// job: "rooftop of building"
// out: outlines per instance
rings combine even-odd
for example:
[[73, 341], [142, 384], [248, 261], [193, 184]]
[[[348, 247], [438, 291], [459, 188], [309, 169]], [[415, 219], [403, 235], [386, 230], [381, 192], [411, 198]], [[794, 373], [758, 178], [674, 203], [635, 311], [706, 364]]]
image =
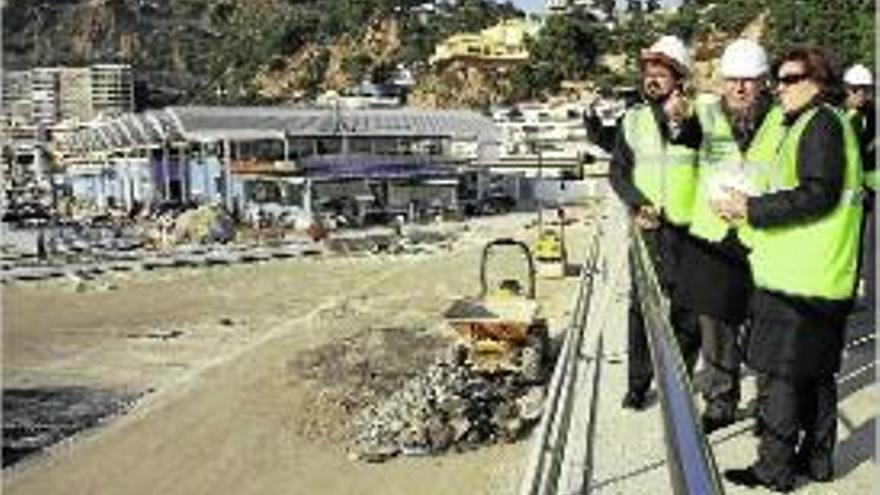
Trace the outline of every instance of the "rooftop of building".
[[283, 107], [236, 107], [180, 106], [120, 116], [97, 122], [88, 128], [73, 133], [69, 139], [59, 143], [59, 150], [70, 153], [152, 148], [171, 143], [236, 141], [304, 137], [325, 137], [342, 135], [372, 137], [432, 137], [458, 139], [473, 139], [480, 143], [498, 142], [499, 132], [490, 118], [468, 110], [434, 110], [407, 108], [393, 109], [356, 109], [341, 111], [331, 108]]

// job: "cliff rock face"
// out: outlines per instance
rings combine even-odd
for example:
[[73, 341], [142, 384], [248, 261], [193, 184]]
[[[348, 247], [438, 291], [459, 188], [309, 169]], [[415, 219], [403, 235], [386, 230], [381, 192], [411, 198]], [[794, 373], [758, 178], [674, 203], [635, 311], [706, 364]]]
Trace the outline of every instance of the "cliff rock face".
[[[492, 100], [501, 83], [497, 73], [480, 67], [455, 66], [427, 70], [423, 58], [428, 56], [433, 43], [457, 31], [478, 29], [510, 13], [489, 0], [446, 5], [435, 19], [419, 20], [419, 16], [399, 7], [403, 0], [373, 0], [361, 3], [348, 0], [52, 0], [7, 0], [3, 9], [4, 69], [21, 69], [40, 66], [80, 66], [97, 63], [131, 63], [136, 79], [136, 95], [138, 108], [177, 104], [261, 104], [290, 101], [300, 101], [329, 90], [341, 92], [366, 79], [383, 83], [403, 60], [412, 65], [420, 82], [415, 103], [427, 106], [482, 106]], [[477, 5], [493, 15], [479, 19], [467, 9]]]
[[421, 78], [413, 89], [410, 99], [410, 104], [417, 107], [434, 108], [449, 108], [464, 107], [484, 109], [502, 100], [504, 95], [508, 94], [510, 90], [509, 83], [503, 75], [490, 68], [472, 65], [461, 62], [454, 62]]
[[71, 63], [99, 58], [128, 59], [138, 44], [138, 37], [132, 32], [139, 15], [137, 6], [120, 0], [68, 2], [52, 3], [11, 0], [4, 12], [4, 36], [6, 65], [36, 65], [58, 63]]
[[344, 33], [329, 37], [324, 34], [320, 11], [326, 2], [290, 2], [286, 0], [76, 0], [37, 3], [29, 0], [10, 0], [4, 9], [4, 66], [9, 69], [56, 65], [74, 66], [100, 62], [132, 63], [140, 83], [138, 93], [148, 106], [178, 102], [208, 102], [220, 98], [229, 101], [246, 98], [256, 101], [294, 100], [316, 90], [340, 90], [393, 65], [402, 43], [400, 22], [393, 16], [373, 15], [363, 33]]
[[393, 64], [396, 55], [401, 46], [399, 22], [395, 18], [378, 16], [373, 18], [364, 34], [359, 39], [345, 32], [329, 44], [308, 43], [290, 56], [276, 57], [256, 74], [254, 82], [261, 97], [274, 100], [297, 101], [308, 95], [310, 89], [341, 91], [365, 79], [370, 79], [375, 71]]

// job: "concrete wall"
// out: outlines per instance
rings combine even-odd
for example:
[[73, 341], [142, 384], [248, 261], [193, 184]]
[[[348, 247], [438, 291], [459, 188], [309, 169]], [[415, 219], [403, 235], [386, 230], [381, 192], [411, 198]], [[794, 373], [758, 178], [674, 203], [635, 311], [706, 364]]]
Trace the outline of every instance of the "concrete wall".
[[606, 180], [603, 178], [591, 178], [589, 177], [582, 180], [567, 180], [551, 179], [535, 180], [533, 184], [533, 189], [536, 201], [539, 200], [547, 204], [571, 204], [582, 203], [586, 201], [590, 198], [597, 197], [600, 191], [598, 182]]

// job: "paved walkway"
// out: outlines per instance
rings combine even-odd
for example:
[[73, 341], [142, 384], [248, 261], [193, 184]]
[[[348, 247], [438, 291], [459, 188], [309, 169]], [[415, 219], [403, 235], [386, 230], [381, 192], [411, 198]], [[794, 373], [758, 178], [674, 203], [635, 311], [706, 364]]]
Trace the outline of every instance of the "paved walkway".
[[[606, 317], [598, 329], [602, 334], [603, 350], [599, 356], [600, 372], [591, 493], [610, 494], [652, 494], [671, 493], [660, 403], [656, 398], [648, 409], [642, 412], [624, 410], [619, 406], [626, 387], [626, 349], [628, 269], [625, 257], [610, 255], [608, 261], [616, 260], [609, 273], [613, 296], [604, 312]], [[840, 387], [838, 444], [835, 456], [836, 480], [829, 484], [807, 484], [800, 478], [795, 494], [873, 494], [875, 467], [872, 461], [875, 450], [875, 424], [877, 412], [877, 384], [873, 382], [876, 354], [873, 325], [868, 314], [863, 311], [852, 316], [848, 339], [852, 343], [847, 349], [844, 368], [839, 377]], [[745, 417], [745, 407], [754, 397], [754, 376], [746, 374], [740, 413], [745, 419], [712, 434], [710, 442], [719, 470], [746, 466], [752, 462], [756, 454], [757, 440], [752, 434], [753, 421]], [[724, 488], [726, 494], [748, 494], [771, 493], [760, 490], [747, 490], [725, 483]], [[604, 252], [619, 253], [624, 249], [610, 237], [605, 237]], [[696, 382], [700, 381], [699, 367]]]
[[[627, 220], [622, 209], [609, 208], [599, 228], [600, 249], [583, 332], [572, 330], [567, 341], [579, 350], [574, 354], [564, 347], [554, 379], [549, 388], [550, 400], [541, 427], [533, 434], [530, 457], [520, 494], [575, 494], [586, 493], [635, 495], [672, 493], [662, 409], [657, 392], [653, 389], [648, 409], [640, 412], [621, 409], [620, 402], [626, 390], [627, 374], [627, 332], [629, 277]], [[839, 416], [838, 443], [835, 455], [836, 480], [832, 483], [808, 484], [800, 478], [794, 494], [873, 494], [877, 384], [873, 382], [876, 359], [874, 321], [865, 309], [854, 314], [849, 325], [843, 370], [839, 375]], [[744, 467], [752, 463], [756, 457], [757, 439], [752, 435], [753, 421], [745, 411], [755, 396], [755, 377], [746, 370], [738, 422], [711, 435], [709, 442], [719, 473], [727, 469]], [[757, 494], [770, 492], [762, 490], [747, 490], [724, 482], [720, 477], [725, 494]], [[699, 391], [703, 377], [698, 364], [694, 388]], [[695, 398], [698, 415], [703, 405], [697, 392]], [[570, 326], [577, 329], [582, 327], [575, 316]], [[581, 314], [575, 305], [570, 313]]]

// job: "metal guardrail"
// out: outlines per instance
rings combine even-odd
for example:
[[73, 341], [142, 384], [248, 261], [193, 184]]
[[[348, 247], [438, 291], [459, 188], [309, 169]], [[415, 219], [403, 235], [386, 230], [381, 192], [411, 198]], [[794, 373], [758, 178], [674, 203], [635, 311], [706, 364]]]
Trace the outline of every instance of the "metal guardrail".
[[[534, 434], [524, 476], [520, 485], [519, 495], [590, 494], [593, 472], [593, 445], [602, 371], [603, 333], [609, 307], [624, 281], [626, 249], [618, 249], [626, 244], [626, 232], [621, 229], [627, 220], [620, 204], [610, 204], [608, 213], [596, 230], [572, 305], [573, 309], [548, 389], [544, 413]], [[640, 272], [642, 302], [660, 395], [672, 490], [677, 495], [722, 495], [723, 491], [712, 453], [698, 423], [692, 389], [669, 320], [669, 304], [659, 287], [654, 269], [641, 236], [631, 239], [637, 262], [630, 269]]]
[[698, 414], [693, 398], [693, 390], [669, 318], [669, 302], [661, 290], [643, 239], [640, 234], [633, 235], [635, 266], [631, 267], [639, 273], [635, 278], [638, 284], [645, 324], [651, 351], [662, 408], [671, 481], [674, 495], [719, 495], [724, 493], [712, 452], [698, 422]]
[[554, 371], [549, 383], [542, 417], [533, 437], [533, 443], [527, 462], [525, 474], [520, 486], [520, 495], [546, 495], [559, 492], [564, 457], [569, 446], [568, 435], [573, 415], [575, 399], [575, 381], [578, 358], [585, 334], [588, 312], [590, 308], [596, 279], [599, 273], [600, 255], [600, 233], [596, 232], [586, 260], [583, 267], [579, 284], [573, 300], [571, 317], [563, 335], [563, 340]]
[[[604, 317], [614, 294], [620, 292], [621, 278], [610, 284], [608, 279], [625, 272], [626, 253], [623, 247], [629, 234], [634, 255], [631, 270], [635, 270], [659, 394], [667, 455], [671, 494], [680, 495], [723, 495], [724, 491], [711, 448], [699, 424], [693, 389], [682, 358], [670, 319], [670, 303], [661, 290], [653, 264], [641, 235], [631, 235], [625, 230], [626, 216], [620, 204], [609, 204], [608, 214], [594, 235], [578, 288], [572, 300], [572, 312], [548, 389], [544, 413], [535, 432], [518, 495], [590, 494], [593, 473], [593, 447], [602, 364]], [[847, 342], [845, 364], [839, 379], [842, 395], [869, 383], [876, 365], [875, 334], [869, 330]], [[657, 492], [667, 492], [658, 486]]]

